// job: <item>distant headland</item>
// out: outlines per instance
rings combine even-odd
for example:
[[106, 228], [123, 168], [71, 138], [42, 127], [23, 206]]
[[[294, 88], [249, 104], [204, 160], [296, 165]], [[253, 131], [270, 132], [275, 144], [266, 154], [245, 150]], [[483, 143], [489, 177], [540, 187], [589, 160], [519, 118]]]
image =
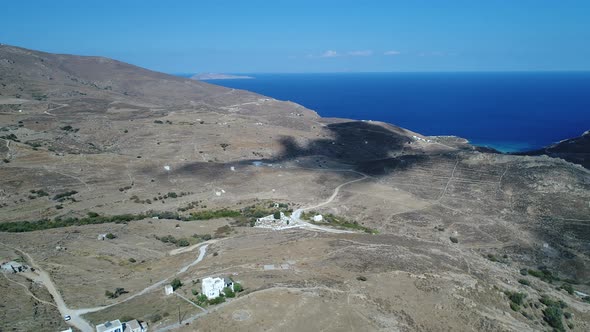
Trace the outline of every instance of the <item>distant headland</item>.
[[242, 75], [223, 74], [221, 73], [200, 73], [194, 75], [190, 77], [190, 79], [197, 80], [210, 80], [229, 79], [253, 79], [254, 77]]

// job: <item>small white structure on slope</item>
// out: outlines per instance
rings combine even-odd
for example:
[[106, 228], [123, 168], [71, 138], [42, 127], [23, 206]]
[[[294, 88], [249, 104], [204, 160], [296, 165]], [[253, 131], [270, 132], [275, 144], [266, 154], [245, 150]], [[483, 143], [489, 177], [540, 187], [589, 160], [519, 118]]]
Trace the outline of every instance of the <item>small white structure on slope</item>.
[[123, 332], [123, 326], [120, 320], [115, 320], [113, 321], [109, 321], [102, 324], [97, 325], [96, 328], [96, 332]]
[[173, 289], [172, 285], [167, 285], [164, 287], [165, 293], [165, 295], [170, 295], [174, 293], [174, 289]]
[[321, 214], [317, 214], [319, 215], [315, 215], [313, 218], [313, 221], [316, 222], [321, 222], [323, 220], [323, 216]]
[[143, 332], [147, 331], [147, 323], [141, 323], [137, 320], [133, 320], [123, 323], [124, 331], [125, 332]]
[[208, 299], [213, 299], [218, 297], [222, 294], [225, 287], [229, 287], [233, 292], [233, 281], [228, 278], [223, 278], [218, 277], [214, 278], [209, 277], [202, 280], [202, 294], [206, 295]]

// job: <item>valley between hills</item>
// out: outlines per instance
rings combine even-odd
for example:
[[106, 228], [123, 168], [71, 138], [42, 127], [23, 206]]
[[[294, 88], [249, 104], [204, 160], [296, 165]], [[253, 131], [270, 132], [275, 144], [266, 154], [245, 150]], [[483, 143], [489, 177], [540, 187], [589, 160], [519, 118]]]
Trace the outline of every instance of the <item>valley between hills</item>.
[[[151, 331], [475, 331], [590, 331], [590, 183], [588, 134], [529, 155], [508, 155], [470, 145], [459, 137], [429, 137], [385, 122], [324, 118], [298, 104], [155, 72], [107, 58], [54, 54], [0, 44], [0, 224], [0, 260], [29, 266], [25, 272], [3, 271], [0, 280], [4, 295], [0, 299], [0, 331], [60, 331], [69, 327], [86, 332], [111, 319], [144, 321]], [[230, 277], [244, 288], [220, 304], [198, 300], [202, 278]], [[177, 279], [182, 285], [166, 296], [164, 287]], [[265, 228], [257, 219], [277, 215]]]

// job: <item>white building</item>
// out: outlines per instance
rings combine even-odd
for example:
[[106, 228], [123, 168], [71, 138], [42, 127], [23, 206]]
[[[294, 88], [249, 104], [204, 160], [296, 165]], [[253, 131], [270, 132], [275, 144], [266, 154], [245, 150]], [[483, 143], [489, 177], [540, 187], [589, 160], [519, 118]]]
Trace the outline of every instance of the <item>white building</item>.
[[174, 290], [172, 286], [173, 285], [166, 285], [164, 289], [165, 291], [165, 295], [169, 295], [173, 294]]
[[202, 294], [206, 295], [208, 299], [213, 299], [218, 297], [222, 294], [225, 287], [229, 287], [233, 292], [233, 281], [228, 278], [222, 278], [224, 279], [218, 277], [214, 278], [209, 277], [202, 280]]
[[113, 320], [115, 321], [109, 321], [102, 324], [96, 326], [96, 332], [123, 332], [123, 327], [122, 323], [118, 320]]
[[317, 214], [319, 215], [315, 215], [313, 218], [313, 221], [316, 222], [321, 222], [323, 220], [323, 216], [321, 214]]

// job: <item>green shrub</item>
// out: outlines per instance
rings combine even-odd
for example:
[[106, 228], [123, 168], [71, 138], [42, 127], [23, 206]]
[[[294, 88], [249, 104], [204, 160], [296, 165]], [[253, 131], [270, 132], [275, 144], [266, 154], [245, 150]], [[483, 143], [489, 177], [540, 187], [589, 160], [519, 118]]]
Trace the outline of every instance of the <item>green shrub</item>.
[[239, 283], [234, 283], [234, 292], [237, 293], [242, 292], [243, 290], [243, 288], [241, 284]]
[[208, 302], [207, 296], [203, 294], [201, 294], [197, 296], [196, 299], [197, 304], [202, 305], [207, 304]]
[[191, 291], [194, 296], [197, 296], [198, 295], [198, 291], [196, 289], [192, 289]]
[[189, 220], [206, 220], [224, 218], [233, 218], [241, 216], [241, 212], [237, 211], [225, 209], [219, 209], [221, 210], [216, 210], [202, 211], [194, 212], [190, 214]]
[[221, 295], [218, 297], [210, 300], [207, 302], [211, 305], [214, 305], [219, 304], [225, 302], [225, 297]]
[[277, 211], [273, 213], [273, 218], [277, 220], [280, 219], [281, 219], [281, 215], [280, 211]]
[[177, 246], [181, 247], [185, 247], [190, 245], [190, 242], [186, 239], [179, 239], [176, 244]]
[[177, 290], [178, 288], [182, 287], [183, 284], [182, 283], [178, 278], [175, 278], [171, 283], [172, 288], [173, 286], [173, 290]]
[[514, 303], [515, 302], [510, 302], [510, 308], [514, 311], [518, 312], [520, 310], [520, 306], [519, 305]]
[[526, 296], [526, 294], [524, 293], [516, 292], [514, 293], [510, 293], [509, 296], [510, 301], [518, 305], [522, 305], [523, 303], [523, 301]]
[[107, 239], [113, 239], [117, 238], [117, 236], [111, 233], [108, 233], [106, 236]]
[[543, 312], [544, 316], [544, 320], [552, 327], [558, 331], [565, 331], [563, 324], [562, 317], [563, 313], [562, 309], [558, 306], [548, 306]]
[[225, 287], [223, 290], [224, 295], [228, 298], [234, 298], [235, 296], [235, 294], [233, 290], [229, 287]]

